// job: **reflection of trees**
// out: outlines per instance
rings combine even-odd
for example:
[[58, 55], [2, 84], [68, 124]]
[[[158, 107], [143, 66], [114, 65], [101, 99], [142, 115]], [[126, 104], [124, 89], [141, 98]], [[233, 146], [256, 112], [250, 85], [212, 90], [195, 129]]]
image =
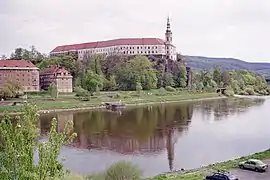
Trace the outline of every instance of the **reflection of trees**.
[[[150, 106], [146, 107], [128, 108], [124, 110], [121, 116], [117, 114], [106, 111], [97, 111], [79, 112], [73, 114], [74, 130], [78, 135], [78, 136], [72, 145], [81, 148], [107, 149], [124, 154], [135, 154], [156, 153], [167, 149], [170, 168], [173, 166], [174, 148], [175, 143], [183, 131], [183, 130], [187, 130], [189, 123], [192, 117], [193, 107], [191, 104], [167, 104], [169, 105]], [[56, 115], [47, 115], [41, 117], [41, 122], [42, 132], [48, 131], [50, 122], [48, 120]], [[65, 119], [62, 113], [60, 117], [58, 114], [58, 121]], [[70, 111], [65, 114], [70, 117]]]
[[208, 118], [212, 112], [216, 120], [221, 120], [225, 118], [229, 115], [239, 114], [240, 113], [245, 112], [247, 111], [249, 107], [262, 105], [265, 101], [265, 99], [251, 99], [245, 98], [247, 99], [241, 98], [236, 98], [234, 99], [224, 99], [213, 101], [206, 102], [202, 103], [200, 108], [203, 113], [203, 116], [207, 116]]

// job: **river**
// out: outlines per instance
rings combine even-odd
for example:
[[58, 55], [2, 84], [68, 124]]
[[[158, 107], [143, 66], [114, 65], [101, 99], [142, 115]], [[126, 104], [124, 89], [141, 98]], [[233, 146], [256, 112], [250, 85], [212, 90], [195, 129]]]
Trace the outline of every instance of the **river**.
[[225, 99], [210, 101], [203, 101], [194, 103], [176, 103], [170, 104], [142, 106], [127, 108], [119, 112], [112, 112], [101, 110], [81, 112], [68, 112], [53, 114], [48, 114], [40, 116], [40, 125], [41, 133], [45, 135], [49, 131], [50, 125], [50, 120], [55, 116], [58, 120], [58, 130], [62, 131], [66, 122], [71, 119], [74, 122], [73, 131], [79, 135], [72, 144], [63, 148], [61, 152], [61, 157], [65, 158], [64, 165], [73, 172], [86, 175], [103, 171], [111, 165], [121, 160], [129, 161], [139, 166], [143, 172], [145, 177], [153, 176], [165, 172], [173, 170], [195, 168], [219, 161], [222, 161], [260, 151], [269, 148], [270, 137], [270, 133], [269, 129], [270, 125], [269, 113], [270, 107], [270, 99], [266, 98], [260, 99], [255, 98], [249, 99], [238, 99], [233, 100]]

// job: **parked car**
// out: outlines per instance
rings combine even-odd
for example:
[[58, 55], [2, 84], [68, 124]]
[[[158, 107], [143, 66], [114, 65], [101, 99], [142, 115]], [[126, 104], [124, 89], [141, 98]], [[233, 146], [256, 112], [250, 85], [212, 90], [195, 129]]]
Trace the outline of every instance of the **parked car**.
[[205, 180], [239, 180], [239, 179], [230, 173], [225, 171], [221, 171], [223, 172], [217, 172], [211, 175], [206, 176]]
[[268, 169], [268, 165], [261, 161], [261, 160], [254, 159], [250, 159], [246, 161], [244, 161], [239, 163], [239, 168], [244, 169], [254, 170], [258, 172], [264, 172]]

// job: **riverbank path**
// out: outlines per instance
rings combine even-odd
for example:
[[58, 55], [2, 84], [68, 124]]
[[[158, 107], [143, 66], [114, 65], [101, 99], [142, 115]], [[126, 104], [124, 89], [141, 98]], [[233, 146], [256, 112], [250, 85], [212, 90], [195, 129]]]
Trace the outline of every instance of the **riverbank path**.
[[[241, 180], [270, 180], [270, 169], [267, 169], [269, 170], [263, 173], [260, 173], [252, 171], [239, 169], [236, 169], [229, 171], [236, 176]], [[268, 160], [267, 160], [262, 161], [269, 165], [270, 167], [270, 159]]]

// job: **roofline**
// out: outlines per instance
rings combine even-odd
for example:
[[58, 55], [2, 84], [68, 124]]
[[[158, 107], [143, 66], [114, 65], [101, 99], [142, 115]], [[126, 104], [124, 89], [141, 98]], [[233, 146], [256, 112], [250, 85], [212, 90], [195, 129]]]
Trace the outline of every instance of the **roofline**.
[[[161, 39], [162, 38], [152, 37], [137, 38], [133, 37], [135, 38], [130, 38], [126, 37], [128, 38], [122, 38], [110, 39], [98, 41], [87, 42], [81, 43], [70, 44], [60, 45], [56, 46], [51, 52], [50, 50], [50, 55], [51, 53], [66, 52], [70, 52], [74, 51], [75, 52], [79, 50], [76, 50], [72, 49], [74, 50], [63, 51], [59, 51], [53, 52], [55, 48], [56, 49], [58, 47], [65, 46], [69, 46], [74, 45], [74, 46], [83, 44], [92, 43], [96, 43], [98, 46], [98, 43], [102, 42], [103, 43], [109, 41], [116, 41], [128, 39], [142, 39], [140, 40], [149, 39], [157, 39], [159, 43], [165, 43], [165, 40]], [[98, 47], [93, 47], [95, 48], [91, 48], [91, 49], [95, 49]], [[127, 45], [131, 45], [129, 44], [124, 44]], [[118, 46], [122, 46], [120, 45], [115, 45]], [[111, 46], [106, 46], [109, 47], [113, 47]], [[145, 45], [147, 45], [146, 43]]]

